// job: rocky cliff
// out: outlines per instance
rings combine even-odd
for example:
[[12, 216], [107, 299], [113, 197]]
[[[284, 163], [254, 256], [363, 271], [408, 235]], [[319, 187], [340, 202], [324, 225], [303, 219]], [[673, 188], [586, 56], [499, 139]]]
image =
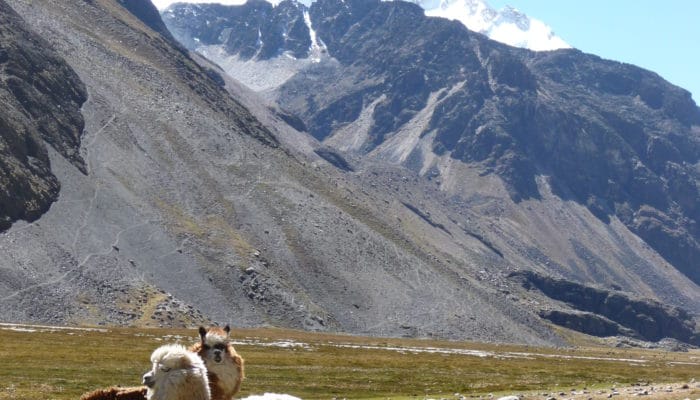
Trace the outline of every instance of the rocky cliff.
[[85, 173], [84, 161], [79, 153], [80, 141], [84, 123], [79, 109], [86, 99], [85, 87], [76, 74], [52, 48], [48, 42], [31, 31], [17, 14], [4, 1], [0, 1], [0, 96], [3, 106], [0, 110], [0, 200], [0, 230], [7, 229], [16, 219], [35, 220], [48, 209], [58, 196], [60, 184], [51, 171], [47, 148], [47, 144], [60, 153]]
[[650, 341], [658, 341], [667, 337], [695, 345], [700, 345], [700, 334], [691, 315], [681, 309], [645, 299], [632, 298], [626, 294], [578, 284], [574, 282], [544, 276], [528, 271], [511, 273], [509, 277], [518, 281], [528, 290], [539, 290], [549, 298], [563, 302], [581, 312], [569, 312], [558, 310], [542, 310], [540, 314], [554, 323], [597, 336], [613, 336], [621, 334], [632, 335]]

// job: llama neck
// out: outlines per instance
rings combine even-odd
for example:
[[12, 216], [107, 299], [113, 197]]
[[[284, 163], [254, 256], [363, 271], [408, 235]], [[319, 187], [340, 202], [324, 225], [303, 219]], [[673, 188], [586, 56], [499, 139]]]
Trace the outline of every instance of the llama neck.
[[230, 399], [232, 394], [236, 391], [236, 387], [240, 384], [240, 373], [239, 368], [228, 356], [223, 363], [219, 364], [210, 363], [209, 367], [210, 378], [211, 380], [211, 374], [215, 375], [216, 385], [220, 392], [222, 392], [222, 398]]

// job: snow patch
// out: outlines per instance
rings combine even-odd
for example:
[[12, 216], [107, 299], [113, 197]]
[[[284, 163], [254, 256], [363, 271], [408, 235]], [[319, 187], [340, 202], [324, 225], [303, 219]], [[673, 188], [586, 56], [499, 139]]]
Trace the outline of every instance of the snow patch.
[[292, 348], [301, 348], [307, 350], [312, 350], [312, 348], [309, 344], [292, 340], [283, 340], [268, 342], [257, 340], [253, 340], [249, 339], [247, 340], [231, 340], [231, 343], [235, 345], [251, 345], [267, 347]]
[[42, 325], [24, 324], [4, 323], [0, 323], [0, 329], [4, 330], [8, 330], [22, 332], [39, 332], [72, 331], [103, 332], [101, 333], [108, 332], [108, 329], [92, 328], [69, 327]]
[[327, 49], [325, 45], [322, 41], [318, 39], [315, 31], [312, 27], [310, 18], [308, 10], [306, 10], [303, 15], [305, 23], [309, 31], [310, 37], [311, 39], [310, 54], [309, 58], [316, 63], [320, 62], [323, 55], [327, 53]]
[[[425, 10], [425, 15], [431, 17], [439, 17], [459, 21], [469, 29], [483, 34], [494, 40], [513, 46], [538, 51], [552, 50], [573, 47], [554, 34], [551, 28], [542, 21], [529, 17], [515, 8], [508, 6], [497, 11], [484, 0], [408, 0], [420, 6]], [[317, 54], [322, 54], [325, 47], [322, 42], [317, 39], [308, 17], [308, 12], [304, 12], [304, 20], [309, 28], [312, 40], [312, 59], [317, 60]], [[244, 4], [246, 0], [188, 0], [187, 3], [209, 3], [214, 2], [230, 5], [237, 5]], [[173, 0], [155, 0], [154, 4], [163, 11]], [[314, 0], [303, 0], [299, 2], [309, 7]], [[274, 6], [279, 4], [281, 0], [267, 0]], [[196, 16], [196, 10], [190, 8], [189, 12]]]
[[[461, 348], [439, 347], [425, 346], [426, 347], [414, 346], [391, 346], [365, 345], [349, 343], [328, 342], [312, 345], [304, 342], [300, 342], [292, 340], [279, 340], [267, 342], [256, 339], [248, 339], [244, 340], [232, 341], [233, 344], [240, 345], [246, 345], [280, 347], [286, 348], [290, 346], [299, 347], [311, 351], [323, 346], [364, 350], [379, 351], [387, 351], [396, 352], [404, 354], [419, 354], [423, 353], [436, 354], [459, 355], [483, 358], [508, 359], [534, 359], [538, 358], [557, 359], [565, 359], [590, 360], [624, 362], [637, 365], [646, 364], [649, 360], [642, 359], [607, 357], [570, 355], [564, 354], [507, 351], [503, 352], [492, 351]], [[276, 400], [274, 399], [257, 399], [260, 400]]]
[[222, 45], [198, 46], [197, 51], [207, 58], [218, 64], [228, 74], [234, 77], [239, 81], [251, 89], [258, 92], [274, 89], [280, 86], [304, 67], [307, 63], [303, 60], [299, 60], [283, 55], [267, 60], [256, 60], [252, 58], [248, 60], [244, 60], [237, 56], [232, 56], [228, 54]]
[[265, 393], [262, 395], [253, 395], [246, 397], [240, 400], [301, 400], [300, 398], [287, 394], [269, 393]]
[[276, 89], [300, 71], [313, 64], [317, 64], [323, 60], [332, 60], [332, 57], [325, 56], [325, 45], [320, 41], [315, 43], [318, 47], [314, 50], [312, 41], [311, 57], [298, 59], [288, 52], [283, 53], [276, 57], [265, 60], [258, 60], [255, 56], [249, 59], [242, 59], [237, 55], [230, 55], [225, 49], [223, 45], [210, 45], [197, 47], [196, 51], [220, 66], [226, 73], [256, 92], [263, 92]]

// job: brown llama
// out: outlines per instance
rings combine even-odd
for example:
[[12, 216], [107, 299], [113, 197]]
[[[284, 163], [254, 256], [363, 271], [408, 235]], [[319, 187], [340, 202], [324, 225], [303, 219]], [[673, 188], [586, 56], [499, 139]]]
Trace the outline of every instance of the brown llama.
[[199, 327], [200, 341], [189, 348], [190, 350], [197, 353], [203, 360], [207, 368], [210, 385], [212, 400], [231, 400], [233, 396], [239, 392], [244, 376], [244, 360], [236, 351], [230, 341], [230, 328], [227, 324], [223, 329], [219, 327], [210, 327], [208, 330], [203, 327]]

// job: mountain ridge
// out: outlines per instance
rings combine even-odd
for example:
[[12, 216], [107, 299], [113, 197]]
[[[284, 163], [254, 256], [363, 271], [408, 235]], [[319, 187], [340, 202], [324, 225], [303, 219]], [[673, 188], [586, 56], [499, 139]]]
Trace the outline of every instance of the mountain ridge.
[[[0, 234], [0, 316], [3, 320], [97, 325], [182, 326], [218, 322], [245, 327], [267, 325], [378, 336], [432, 337], [552, 345], [567, 344], [562, 333], [545, 317], [548, 310], [560, 311], [571, 322], [579, 321], [576, 307], [524, 286], [509, 274], [524, 269], [589, 287], [594, 286], [626, 293], [623, 299], [653, 299], [689, 310], [677, 320], [692, 327], [700, 302], [697, 286], [630, 230], [616, 213], [599, 219], [560, 176], [537, 175], [523, 183], [509, 168], [535, 154], [518, 146], [504, 126], [494, 142], [478, 142], [486, 159], [471, 163], [452, 156], [461, 145], [464, 157], [471, 156], [468, 132], [443, 130], [435, 119], [441, 114], [458, 115], [469, 95], [486, 106], [480, 119], [510, 103], [512, 113], [538, 99], [541, 79], [550, 93], [593, 97], [587, 90], [555, 85], [557, 77], [571, 72], [561, 60], [546, 59], [561, 69], [530, 66], [543, 59], [490, 41], [455, 22], [424, 18], [417, 5], [345, 0], [353, 16], [338, 2], [315, 3], [306, 17], [303, 9], [249, 5], [253, 35], [235, 35], [230, 49], [255, 49], [244, 61], [262, 74], [282, 58], [295, 61], [273, 46], [263, 52], [260, 37], [294, 52], [294, 36], [281, 37], [287, 27], [312, 28], [326, 53], [311, 53], [291, 75], [257, 92], [243, 86], [206, 59], [171, 42], [118, 0], [43, 2], [36, 0], [7, 0], [37, 35], [44, 36], [83, 82], [89, 95], [79, 111], [86, 121], [80, 147], [87, 175], [49, 147], [51, 168], [61, 185], [60, 196], [36, 222], [18, 222]], [[396, 47], [395, 58], [360, 59], [356, 56], [400, 42], [410, 46], [412, 34], [396, 23], [413, 18], [431, 28], [432, 44], [453, 37], [468, 50], [463, 66], [436, 63], [431, 51]], [[685, 127], [679, 120], [695, 115], [674, 106], [683, 93], [648, 90], [630, 104], [653, 104], [658, 125]], [[694, 157], [694, 150], [659, 135], [663, 165], [668, 157]], [[563, 61], [596, 61], [571, 50]], [[440, 130], [445, 135], [442, 154], [434, 148]], [[322, 16], [335, 17], [343, 26], [317, 22]], [[632, 322], [656, 317], [633, 312]], [[327, 76], [339, 78], [335, 87], [324, 86]], [[455, 56], [447, 44], [433, 49]], [[447, 76], [447, 87], [432, 79]], [[322, 141], [293, 127], [315, 132]], [[694, 178], [681, 163], [679, 173]], [[495, 117], [493, 127], [504, 121]]]
[[[50, 152], [52, 169], [61, 183], [61, 196], [36, 223], [18, 222], [0, 235], [0, 246], [5, 256], [0, 259], [0, 319], [65, 324], [163, 326], [188, 326], [221, 321], [240, 326], [274, 325], [313, 330], [328, 330], [382, 336], [432, 336], [546, 344], [563, 342], [540, 318], [520, 305], [515, 305], [465, 272], [462, 260], [455, 266], [431, 255], [431, 246], [404, 232], [394, 213], [415, 215], [382, 190], [362, 187], [357, 177], [341, 173], [313, 152], [313, 148], [286, 144], [293, 132], [262, 99], [245, 98], [246, 108], [222, 89], [221, 82], [235, 95], [246, 93], [232, 81], [212, 79], [211, 65], [200, 66], [115, 1], [37, 3], [31, 0], [9, 0], [10, 4], [38, 34], [47, 37], [85, 83], [89, 96], [81, 111], [86, 121], [81, 148], [89, 174], [81, 174], [59, 154]], [[466, 250], [461, 256], [480, 257], [478, 251]]]
[[[697, 160], [697, 130], [699, 110], [687, 91], [671, 85], [651, 72], [570, 49], [540, 53], [514, 49], [487, 40], [464, 29], [461, 25], [422, 17], [420, 8], [409, 4], [366, 1], [321, 1], [313, 3], [309, 12], [314, 31], [329, 51], [325, 62], [304, 67], [275, 89], [266, 88], [265, 95], [274, 97], [282, 107], [299, 116], [312, 136], [344, 153], [379, 160], [402, 151], [398, 162], [436, 180], [451, 181], [451, 176], [441, 177], [448, 159], [455, 159], [502, 178], [511, 199], [517, 202], [542, 198], [539, 175], [548, 176], [546, 183], [557, 197], [582, 204], [606, 225], [613, 215], [671, 261], [689, 278], [698, 281], [692, 261], [697, 248], [697, 234], [686, 216], [694, 220], [696, 185], [692, 166]], [[225, 66], [229, 57], [238, 56], [234, 47], [217, 60]], [[164, 20], [173, 30], [181, 29], [166, 10]], [[228, 71], [245, 83], [246, 77], [233, 67]], [[625, 104], [617, 115], [610, 104]], [[261, 24], [260, 32], [272, 32], [267, 24]], [[597, 152], [612, 144], [611, 154]], [[571, 158], [570, 148], [584, 152]], [[254, 57], [247, 62], [265, 68]], [[651, 115], [645, 127], [640, 115]], [[621, 161], [612, 156], [615, 151], [624, 154]], [[417, 124], [422, 127], [413, 134], [410, 127]], [[215, 48], [213, 41], [201, 49]], [[571, 132], [564, 136], [556, 129]], [[538, 140], [526, 139], [534, 133]]]

